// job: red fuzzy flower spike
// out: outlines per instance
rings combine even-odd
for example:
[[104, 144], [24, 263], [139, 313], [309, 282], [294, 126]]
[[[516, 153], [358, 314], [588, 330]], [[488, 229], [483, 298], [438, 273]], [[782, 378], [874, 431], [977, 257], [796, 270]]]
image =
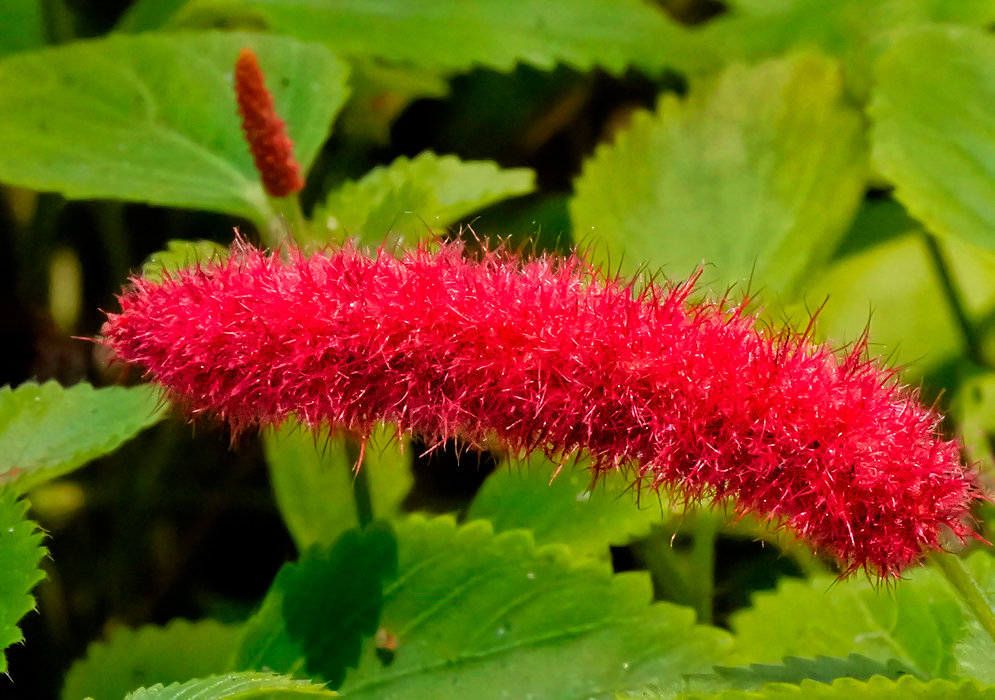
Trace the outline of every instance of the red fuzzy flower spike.
[[287, 260], [238, 244], [228, 261], [182, 272], [157, 284], [138, 278], [121, 298], [123, 312], [110, 315], [102, 339], [122, 360], [139, 365], [194, 413], [209, 412], [228, 422], [235, 432], [280, 423], [293, 413], [310, 426], [331, 426], [365, 434], [379, 421], [393, 422], [432, 441], [458, 436], [479, 444], [495, 439], [514, 452], [540, 451], [557, 458], [581, 449], [591, 455], [596, 473], [629, 466], [643, 483], [692, 497], [734, 497], [738, 510], [785, 523], [813, 545], [838, 557], [848, 572], [862, 569], [893, 577], [940, 543], [945, 527], [961, 538], [968, 536], [969, 505], [977, 493], [974, 475], [960, 463], [958, 445], [939, 436], [939, 417], [857, 348], [842, 355], [799, 334], [758, 330], [757, 319], [740, 306], [687, 302], [694, 282], [644, 289], [604, 278], [576, 258], [524, 260], [500, 253], [486, 253], [481, 261], [466, 260], [459, 244], [411, 251], [399, 259], [383, 252], [371, 257], [350, 247], [308, 258], [293, 250]]
[[273, 197], [284, 197], [302, 189], [305, 183], [300, 175], [300, 168], [293, 155], [293, 143], [286, 133], [285, 124], [276, 113], [272, 96], [265, 86], [263, 76], [255, 54], [251, 49], [243, 48], [240, 52], [234, 71], [235, 90], [244, 133], [266, 191]]

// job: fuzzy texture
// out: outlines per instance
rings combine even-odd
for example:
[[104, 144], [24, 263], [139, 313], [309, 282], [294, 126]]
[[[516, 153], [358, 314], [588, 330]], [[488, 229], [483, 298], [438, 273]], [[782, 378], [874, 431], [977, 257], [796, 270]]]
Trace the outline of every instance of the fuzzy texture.
[[284, 123], [277, 114], [272, 96], [264, 84], [264, 79], [255, 54], [251, 49], [242, 48], [234, 69], [234, 82], [239, 114], [242, 119], [242, 128], [265, 190], [273, 197], [285, 197], [302, 189], [305, 184], [300, 174], [300, 168], [293, 154], [293, 143], [287, 134]]
[[960, 463], [958, 444], [940, 437], [937, 416], [856, 347], [841, 355], [794, 332], [763, 330], [746, 308], [720, 302], [689, 304], [694, 282], [636, 290], [634, 285], [603, 278], [577, 258], [524, 260], [498, 252], [470, 261], [459, 244], [411, 251], [398, 258], [381, 251], [372, 257], [349, 247], [307, 258], [295, 250], [280, 258], [237, 243], [230, 260], [180, 272], [157, 285], [137, 278], [121, 298], [122, 314], [110, 314], [102, 339], [122, 360], [139, 365], [193, 413], [209, 412], [230, 424], [235, 432], [280, 423], [293, 413], [311, 427], [331, 426], [367, 435], [377, 421], [393, 422], [432, 441], [458, 436], [480, 445], [495, 439], [514, 452], [542, 451], [555, 458], [581, 450], [591, 454], [595, 472], [631, 467], [642, 485], [688, 496], [734, 497], [737, 509], [786, 524], [819, 549], [837, 556], [847, 572], [862, 569], [893, 577], [939, 543], [944, 526], [965, 538], [970, 503], [976, 492], [974, 475]]

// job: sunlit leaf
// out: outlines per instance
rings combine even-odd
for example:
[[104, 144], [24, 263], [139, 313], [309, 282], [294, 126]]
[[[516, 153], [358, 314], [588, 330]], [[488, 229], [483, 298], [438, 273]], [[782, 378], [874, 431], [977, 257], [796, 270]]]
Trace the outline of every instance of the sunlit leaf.
[[40, 385], [28, 381], [13, 390], [8, 387], [0, 388], [0, 484], [9, 482], [16, 491], [24, 492], [35, 485], [70, 472], [95, 458], [111, 452], [139, 432], [161, 420], [166, 415], [166, 405], [157, 389], [150, 386], [96, 388], [84, 382], [67, 389], [53, 382]]
[[400, 570], [396, 581], [385, 586], [379, 638], [367, 642], [357, 671], [351, 672], [341, 690], [344, 696], [359, 698], [445, 699], [530, 697], [536, 700], [578, 698], [615, 694], [652, 684], [674, 684], [684, 673], [701, 672], [724, 658], [729, 638], [720, 630], [695, 625], [693, 611], [666, 603], [652, 603], [651, 587], [646, 573], [612, 574], [609, 566], [589, 560], [579, 564], [561, 547], [536, 548], [528, 532], [512, 531], [495, 536], [489, 524], [482, 520], [457, 528], [451, 518], [427, 520], [417, 517], [397, 525]]
[[142, 277], [154, 282], [158, 282], [165, 276], [186, 268], [203, 263], [214, 262], [221, 262], [227, 258], [228, 251], [226, 247], [211, 241], [202, 240], [198, 241], [172, 240], [167, 243], [167, 249], [155, 253], [145, 260], [142, 267]]
[[831, 254], [848, 227], [863, 194], [866, 177], [865, 150], [861, 118], [844, 99], [839, 71], [833, 61], [809, 53], [752, 67], [733, 66], [716, 80], [692, 85], [689, 97], [683, 101], [665, 94], [655, 115], [638, 114], [629, 128], [586, 163], [571, 205], [574, 239], [591, 250], [595, 259], [630, 272], [644, 267], [682, 278], [706, 263], [705, 281], [719, 289], [751, 279], [770, 293], [789, 291]]
[[531, 192], [535, 188], [534, 173], [525, 168], [503, 169], [490, 162], [464, 162], [453, 156], [438, 156], [430, 152], [424, 152], [412, 160], [401, 156], [388, 166], [375, 168], [358, 181], [346, 184], [331, 193], [325, 203], [315, 211], [312, 235], [319, 240], [340, 240], [347, 237], [358, 237], [366, 243], [380, 243], [390, 234], [408, 242], [420, 240], [445, 231], [446, 227], [474, 211], [506, 198]]
[[666, 67], [684, 68], [702, 63], [701, 50], [684, 30], [659, 9], [641, 0], [473, 0], [338, 0], [333, 3], [322, 0], [191, 0], [173, 21], [180, 26], [225, 26], [234, 20], [242, 26], [252, 25], [309, 41], [323, 41], [339, 54], [351, 57], [373, 57], [444, 71], [466, 71], [477, 64], [506, 71], [519, 61], [547, 68], [561, 62], [583, 70], [597, 66], [618, 74], [633, 66], [657, 73]]
[[895, 195], [930, 231], [943, 236], [958, 237], [989, 250], [995, 250], [995, 143], [992, 138], [995, 126], [995, 39], [986, 31], [949, 27], [925, 27], [904, 33], [879, 60], [875, 71], [876, 87], [869, 112], [873, 120], [873, 158], [879, 170], [895, 184]]
[[57, 191], [71, 198], [115, 198], [218, 211], [245, 216], [264, 224], [274, 215], [241, 133], [232, 84], [232, 69], [240, 47], [255, 49], [278, 108], [295, 143], [295, 153], [305, 170], [309, 167], [347, 95], [345, 66], [321, 46], [283, 37], [236, 33], [150, 34], [120, 35], [12, 56], [0, 62], [0, 113], [5, 114], [0, 135], [0, 181], [41, 190]]

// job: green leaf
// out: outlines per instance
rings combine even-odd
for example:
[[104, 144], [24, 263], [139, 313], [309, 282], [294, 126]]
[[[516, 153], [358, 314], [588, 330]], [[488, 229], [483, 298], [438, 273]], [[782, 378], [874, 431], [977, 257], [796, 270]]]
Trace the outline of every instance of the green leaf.
[[664, 12], [641, 0], [475, 0], [338, 0], [332, 3], [321, 0], [191, 0], [173, 20], [180, 26], [228, 26], [233, 19], [245, 26], [250, 24], [306, 41], [323, 41], [344, 57], [375, 58], [448, 72], [464, 72], [477, 65], [508, 71], [519, 61], [547, 69], [560, 62], [584, 71], [597, 66], [618, 74], [633, 66], [656, 73], [669, 66], [681, 68], [701, 64], [700, 49], [688, 32], [669, 19]]
[[[951, 358], [963, 353], [962, 333], [940, 283], [933, 258], [921, 232], [910, 232], [851, 255], [836, 262], [809, 283], [805, 291], [806, 306], [793, 309], [793, 317], [808, 319], [812, 308], [822, 307], [818, 314], [816, 328], [818, 335], [837, 346], [854, 341], [869, 327], [872, 353], [888, 359], [888, 365], [904, 367], [903, 379], [910, 381]], [[995, 254], [950, 238], [939, 243], [970, 320], [974, 321], [990, 310], [995, 302]]]
[[203, 263], [224, 261], [228, 255], [228, 248], [212, 241], [202, 240], [197, 241], [177, 240], [169, 240], [165, 250], [157, 252], [148, 257], [142, 266], [141, 276], [156, 283], [165, 277], [185, 268]]
[[336, 697], [335, 693], [307, 680], [298, 680], [269, 674], [247, 673], [233, 673], [189, 681], [182, 684], [176, 683], [168, 686], [158, 685], [137, 690], [127, 696], [126, 700], [291, 700], [311, 698], [325, 698]]
[[589, 560], [573, 561], [564, 547], [536, 548], [528, 531], [512, 531], [495, 536], [489, 523], [480, 520], [458, 528], [450, 517], [429, 520], [416, 516], [398, 525], [399, 577], [385, 588], [380, 637], [390, 643], [367, 641], [358, 669], [348, 676], [341, 693], [353, 698], [462, 699], [484, 700], [511, 697], [577, 699], [617, 693], [655, 683], [669, 686], [686, 673], [701, 672], [724, 658], [729, 638], [720, 630], [695, 625], [693, 611], [666, 603], [653, 603], [650, 582], [646, 573], [612, 574], [609, 566]]
[[647, 492], [640, 494], [633, 490], [628, 479], [619, 472], [608, 473], [594, 485], [586, 463], [564, 465], [557, 477], [552, 477], [559, 465], [541, 457], [525, 462], [514, 460], [489, 476], [469, 507], [466, 518], [489, 520], [498, 532], [514, 529], [531, 529], [537, 544], [555, 543], [566, 544], [577, 555], [604, 558], [609, 557], [609, 545], [623, 545], [648, 534], [651, 526], [672, 515], [671, 506], [655, 493]]
[[318, 546], [307, 551], [298, 563], [285, 566], [278, 575], [259, 612], [247, 623], [245, 636], [235, 657], [235, 666], [240, 669], [268, 669], [286, 673], [306, 671], [309, 676], [322, 676], [333, 688], [341, 685], [347, 668], [355, 666], [360, 657], [362, 638], [375, 634], [383, 603], [383, 582], [397, 575], [398, 560], [397, 543], [389, 527], [378, 525], [363, 531], [351, 530], [342, 535], [334, 547]]
[[[294, 421], [289, 421], [276, 431], [267, 431], [264, 435], [264, 445], [272, 483], [279, 508], [299, 550], [304, 551], [316, 544], [333, 544], [345, 531], [360, 526], [354, 496], [354, 466], [358, 457], [352, 454], [343, 440], [323, 439]], [[413, 485], [409, 458], [402, 454], [400, 443], [390, 435], [386, 428], [375, 433], [365, 451], [362, 468], [365, 472], [374, 519], [388, 519], [397, 515], [402, 501]]]
[[491, 162], [464, 162], [453, 156], [438, 156], [430, 152], [425, 152], [411, 160], [401, 156], [388, 166], [375, 168], [358, 181], [347, 183], [330, 194], [324, 205], [315, 211], [312, 233], [317, 240], [329, 242], [355, 236], [368, 243], [380, 243], [390, 234], [402, 237], [409, 242], [427, 238], [434, 231], [438, 232], [474, 211], [506, 198], [531, 192], [535, 188], [534, 172], [521, 168], [503, 170]]
[[166, 415], [167, 407], [158, 390], [152, 386], [95, 388], [89, 384], [81, 383], [67, 389], [52, 381], [41, 385], [28, 382], [13, 390], [9, 387], [0, 388], [0, 484], [11, 483], [17, 492], [22, 493], [38, 484], [65, 474], [100, 456], [111, 452], [142, 430], [158, 422]]
[[[756, 594], [753, 607], [733, 616], [731, 624], [736, 636], [737, 658], [744, 662], [775, 662], [786, 656], [841, 656], [856, 653], [881, 662], [894, 660], [923, 678], [950, 678], [958, 676], [955, 648], [970, 633], [969, 614], [941, 575], [931, 567], [912, 571], [892, 589], [885, 589], [866, 579], [836, 580], [830, 577], [816, 577], [809, 581], [783, 580], [776, 592]], [[966, 561], [984, 591], [989, 595], [995, 592], [995, 558], [986, 552], [978, 552]]]
[[346, 99], [346, 67], [322, 46], [301, 43], [286, 37], [229, 33], [120, 35], [12, 56], [0, 62], [0, 112], [5, 115], [0, 135], [0, 181], [41, 190], [58, 191], [71, 198], [117, 198], [181, 207], [207, 209], [244, 216], [264, 225], [274, 215], [240, 130], [231, 76], [240, 47], [255, 49], [282, 118], [287, 122], [298, 160], [306, 171], [326, 137], [332, 120]]
[[3, 6], [0, 10], [0, 57], [10, 54], [33, 49], [44, 45], [47, 39], [43, 4], [42, 0], [4, 0]]
[[174, 620], [164, 627], [146, 626], [136, 630], [117, 628], [106, 642], [96, 642], [88, 648], [86, 657], [74, 664], [67, 675], [61, 695], [61, 700], [81, 700], [90, 696], [102, 700], [122, 700], [136, 688], [160, 684], [165, 685], [227, 672], [238, 639], [239, 627], [224, 625], [212, 620], [193, 623], [182, 620]]
[[728, 689], [743, 690], [758, 690], [768, 683], [800, 683], [806, 679], [828, 684], [839, 678], [851, 678], [865, 682], [875, 676], [882, 676], [894, 681], [911, 672], [893, 659], [883, 663], [855, 654], [843, 658], [821, 656], [811, 659], [788, 657], [779, 664], [754, 664], [744, 667], [726, 667], [716, 666], [712, 674], [688, 677], [688, 689], [697, 692], [715, 692]]
[[895, 196], [933, 232], [943, 236], [960, 237], [980, 247], [995, 251], [995, 148], [991, 136], [995, 127], [995, 39], [986, 31], [949, 27], [924, 27], [903, 34], [880, 59], [875, 70], [876, 87], [869, 111], [873, 121], [873, 158], [879, 170], [895, 184]]
[[630, 127], [585, 164], [571, 208], [574, 237], [589, 247], [596, 258], [628, 273], [646, 266], [654, 270], [662, 266], [668, 275], [685, 276], [706, 262], [706, 280], [720, 288], [752, 278], [773, 292], [788, 291], [830, 255], [845, 232], [860, 201], [867, 176], [861, 116], [846, 102], [835, 62], [809, 53], [752, 67], [733, 66], [712, 82], [694, 85], [686, 101], [665, 94], [655, 115], [638, 114]]
[[34, 523], [26, 519], [27, 503], [18, 500], [12, 490], [0, 488], [0, 672], [7, 672], [6, 658], [3, 652], [10, 645], [23, 641], [23, 637], [17, 625], [21, 618], [36, 606], [30, 590], [45, 576], [38, 565], [46, 553], [41, 544], [43, 537]]
[[813, 681], [804, 681], [799, 685], [771, 684], [756, 692], [739, 691], [735, 690], [706, 695], [696, 694], [679, 695], [677, 700], [907, 700], [912, 697], [918, 700], [995, 700], [995, 687], [982, 687], [975, 681], [952, 682], [941, 680], [934, 680], [927, 683], [908, 675], [896, 681], [880, 677], [875, 677], [866, 682], [847, 678], [834, 681], [831, 686]]
[[995, 7], [987, 0], [838, 0], [831, 2], [819, 0], [737, 0], [743, 11], [733, 11], [705, 25], [697, 34], [703, 56], [724, 62], [735, 61], [755, 62], [801, 48], [815, 47], [843, 61], [849, 91], [863, 101], [872, 85], [871, 71], [874, 58], [887, 45], [891, 32], [897, 28], [929, 22], [964, 24], [985, 27], [995, 21]]

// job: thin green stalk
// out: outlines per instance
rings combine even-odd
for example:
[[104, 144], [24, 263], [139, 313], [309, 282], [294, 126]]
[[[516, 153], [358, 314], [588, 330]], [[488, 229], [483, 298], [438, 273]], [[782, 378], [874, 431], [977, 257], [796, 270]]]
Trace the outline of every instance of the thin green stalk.
[[936, 274], [955, 320], [960, 329], [966, 348], [966, 357], [980, 366], [985, 364], [982, 346], [974, 326], [969, 317], [945, 254], [935, 236], [925, 232], [924, 240]]
[[935, 566], [944, 576], [954, 590], [991, 638], [995, 641], [995, 613], [978, 584], [959, 557], [953, 554], [944, 552], [933, 553], [931, 558]]

